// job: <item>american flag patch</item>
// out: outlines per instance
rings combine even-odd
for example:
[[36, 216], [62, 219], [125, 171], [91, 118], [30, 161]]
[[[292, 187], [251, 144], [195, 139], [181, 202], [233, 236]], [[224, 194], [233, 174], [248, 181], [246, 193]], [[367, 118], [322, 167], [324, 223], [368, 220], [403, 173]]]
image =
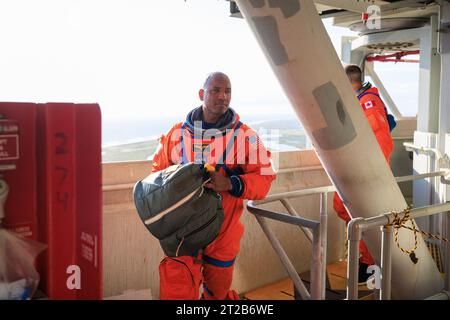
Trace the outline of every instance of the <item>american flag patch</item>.
[[262, 147], [262, 143], [259, 137], [257, 136], [252, 136], [248, 137], [248, 139], [249, 143], [253, 146], [252, 147], [260, 148]]
[[251, 144], [255, 144], [253, 143], [258, 142], [258, 140], [256, 136], [250, 136], [249, 138], [248, 136], [248, 140]]

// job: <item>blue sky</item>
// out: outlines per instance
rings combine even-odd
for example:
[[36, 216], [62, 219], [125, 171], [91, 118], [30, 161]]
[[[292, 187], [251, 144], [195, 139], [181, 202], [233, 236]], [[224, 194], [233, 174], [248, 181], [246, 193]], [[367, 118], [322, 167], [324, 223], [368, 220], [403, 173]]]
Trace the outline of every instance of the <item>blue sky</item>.
[[[242, 114], [292, 113], [290, 105], [244, 20], [229, 17], [229, 2], [222, 0], [166, 0], [162, 1], [132, 0], [17, 0], [0, 2], [0, 33], [2, 48], [0, 52], [1, 88], [0, 101], [62, 102], [99, 102], [104, 120], [128, 120], [178, 115], [182, 117], [193, 107], [199, 104], [197, 92], [206, 74], [211, 71], [220, 70], [230, 75], [233, 87], [232, 105]], [[417, 109], [417, 96], [409, 94], [417, 92], [418, 66], [385, 64], [376, 67], [399, 107], [407, 115], [414, 115]], [[331, 21], [324, 21], [336, 49], [340, 52], [340, 36], [353, 34], [344, 28], [331, 27]]]

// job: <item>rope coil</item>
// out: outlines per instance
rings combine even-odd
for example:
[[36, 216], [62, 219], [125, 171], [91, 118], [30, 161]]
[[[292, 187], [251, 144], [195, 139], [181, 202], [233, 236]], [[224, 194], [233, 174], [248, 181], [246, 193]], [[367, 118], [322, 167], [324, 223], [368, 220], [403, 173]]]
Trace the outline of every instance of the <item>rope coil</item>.
[[[411, 219], [410, 214], [412, 205], [408, 205], [407, 208], [401, 211], [390, 211], [394, 216], [392, 222], [386, 225], [394, 228], [394, 238], [395, 242], [400, 250], [405, 253], [409, 255], [413, 263], [417, 263], [418, 259], [415, 255], [418, 245], [418, 233], [419, 233], [428, 237], [436, 240], [440, 240], [445, 242], [450, 243], [450, 240], [442, 236], [419, 230], [416, 228], [416, 224], [411, 220], [413, 227], [406, 226], [405, 224]], [[399, 242], [398, 235], [398, 229], [403, 228], [413, 231], [414, 235], [414, 247], [408, 250], [402, 247]], [[345, 250], [344, 254], [346, 259], [348, 255], [348, 239], [347, 230], [346, 228], [344, 236], [345, 238], [344, 242]]]
[[[413, 226], [412, 228], [404, 225], [409, 221], [410, 217], [410, 212], [411, 208], [409, 205], [406, 209], [400, 212], [393, 211], [391, 212], [394, 216], [393, 222], [387, 225], [388, 226], [392, 226], [394, 229], [394, 239], [399, 249], [403, 252], [407, 254], [412, 254], [417, 248], [418, 244], [417, 231], [416, 226], [414, 222], [411, 222]], [[398, 230], [401, 228], [405, 228], [413, 231], [414, 235], [414, 246], [412, 249], [408, 250], [403, 248], [400, 244], [398, 238]], [[403, 217], [399, 216], [403, 213]]]
[[[423, 231], [417, 229], [414, 221], [411, 221], [413, 227], [406, 226], [405, 224], [411, 219], [410, 214], [411, 209], [412, 205], [408, 205], [407, 208], [399, 212], [393, 211], [389, 212], [394, 215], [393, 221], [386, 226], [392, 226], [394, 229], [394, 239], [399, 249], [404, 253], [409, 255], [413, 263], [417, 263], [418, 259], [415, 255], [415, 252], [418, 246], [418, 238], [417, 234], [419, 233], [431, 238], [444, 241], [448, 243], [450, 242], [449, 240], [442, 236], [437, 235]], [[408, 250], [402, 247], [399, 242], [398, 237], [398, 229], [403, 228], [413, 231], [414, 235], [414, 246], [412, 249]], [[403, 214], [403, 216], [400, 215]]]

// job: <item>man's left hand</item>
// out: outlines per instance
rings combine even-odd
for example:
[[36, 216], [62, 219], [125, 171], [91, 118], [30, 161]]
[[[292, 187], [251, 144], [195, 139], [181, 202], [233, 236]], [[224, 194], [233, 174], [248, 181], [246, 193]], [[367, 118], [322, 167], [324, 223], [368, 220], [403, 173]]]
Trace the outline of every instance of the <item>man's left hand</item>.
[[213, 172], [210, 172], [210, 177], [211, 179], [209, 183], [205, 184], [205, 187], [210, 188], [217, 192], [226, 191], [232, 190], [232, 186], [230, 178], [224, 176], [220, 173], [215, 171], [211, 171]]

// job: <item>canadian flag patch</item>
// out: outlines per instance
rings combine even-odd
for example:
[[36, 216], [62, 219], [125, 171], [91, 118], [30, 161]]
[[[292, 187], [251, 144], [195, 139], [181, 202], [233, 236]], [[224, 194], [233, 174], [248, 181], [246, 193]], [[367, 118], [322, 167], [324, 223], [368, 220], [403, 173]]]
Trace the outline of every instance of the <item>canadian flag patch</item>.
[[365, 110], [366, 109], [368, 109], [373, 107], [374, 105], [375, 104], [371, 101], [368, 101], [364, 103]]

